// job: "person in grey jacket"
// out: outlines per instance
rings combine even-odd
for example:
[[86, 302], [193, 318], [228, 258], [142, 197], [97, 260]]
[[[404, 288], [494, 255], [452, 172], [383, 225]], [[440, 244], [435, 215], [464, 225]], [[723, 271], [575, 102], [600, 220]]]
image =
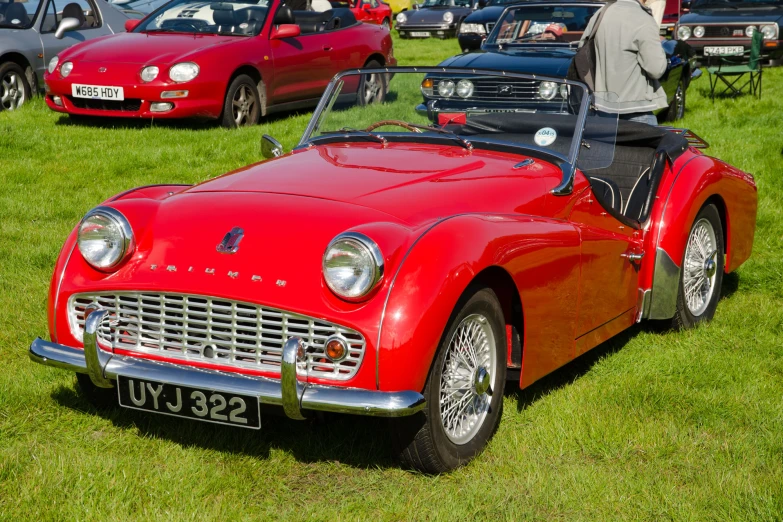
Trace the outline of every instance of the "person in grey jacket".
[[[666, 95], [658, 80], [666, 71], [667, 59], [660, 40], [659, 29], [650, 11], [637, 0], [618, 0], [603, 7], [607, 10], [597, 30], [594, 41], [596, 54], [595, 93], [615, 93], [618, 99], [612, 103], [604, 102], [597, 96], [596, 105], [601, 109], [618, 113], [620, 118], [657, 125], [657, 121], [652, 111], [667, 107]], [[592, 32], [600, 11], [593, 16], [585, 30], [580, 47]]]

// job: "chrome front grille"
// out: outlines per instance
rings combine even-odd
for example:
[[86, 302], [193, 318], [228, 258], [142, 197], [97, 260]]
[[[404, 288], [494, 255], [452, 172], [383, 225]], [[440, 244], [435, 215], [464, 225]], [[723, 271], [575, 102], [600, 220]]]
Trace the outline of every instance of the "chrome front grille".
[[[301, 337], [308, 347], [308, 375], [321, 378], [343, 380], [353, 377], [361, 364], [366, 346], [364, 337], [357, 331], [318, 319], [259, 305], [204, 296], [167, 293], [116, 292], [95, 294], [76, 294], [69, 299], [68, 316], [72, 333], [81, 340], [83, 335], [85, 310], [91, 305], [109, 311], [108, 320], [99, 328], [98, 336], [101, 344], [138, 353], [160, 355], [168, 358], [216, 364], [237, 368], [279, 372], [283, 345], [292, 336]], [[341, 335], [347, 342], [350, 351], [342, 361], [332, 362], [324, 356], [324, 342], [332, 335]]]

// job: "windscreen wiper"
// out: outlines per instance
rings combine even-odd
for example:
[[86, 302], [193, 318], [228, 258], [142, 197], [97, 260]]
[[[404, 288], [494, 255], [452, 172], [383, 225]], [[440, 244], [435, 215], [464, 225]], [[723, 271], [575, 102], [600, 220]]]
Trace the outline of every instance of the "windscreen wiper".
[[408, 124], [415, 128], [434, 132], [451, 136], [456, 140], [468, 150], [472, 150], [473, 146], [471, 142], [465, 139], [452, 131], [446, 130], [439, 127], [431, 126], [427, 126], [410, 123]]
[[385, 146], [389, 143], [384, 137], [378, 134], [363, 130], [348, 127], [344, 127], [336, 131], [326, 131], [321, 133], [325, 135], [328, 134], [359, 134], [370, 137], [379, 142]]

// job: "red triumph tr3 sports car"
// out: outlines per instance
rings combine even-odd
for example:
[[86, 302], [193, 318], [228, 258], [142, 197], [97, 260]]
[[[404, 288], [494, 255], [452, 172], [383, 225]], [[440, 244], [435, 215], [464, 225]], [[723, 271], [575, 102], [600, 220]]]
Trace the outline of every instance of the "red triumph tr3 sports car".
[[[688, 133], [630, 122], [594, 110], [598, 105], [582, 83], [493, 71], [440, 68], [401, 68], [345, 71], [332, 81], [295, 151], [285, 155], [271, 137], [261, 141], [267, 160], [195, 186], [148, 186], [122, 193], [91, 209], [68, 237], [54, 271], [48, 309], [51, 341], [36, 339], [29, 348], [32, 360], [75, 372], [84, 397], [96, 402], [247, 428], [261, 428], [260, 403], [280, 408], [289, 418], [300, 419], [319, 411], [390, 417], [396, 447], [405, 463], [428, 472], [442, 472], [464, 464], [484, 448], [500, 423], [504, 389], [524, 387], [641, 320], [656, 319], [687, 328], [712, 318], [721, 295], [722, 278], [750, 257], [758, 196], [753, 177], [689, 145], [703, 141]], [[335, 103], [346, 88], [349, 94], [369, 75], [394, 74], [383, 104]]]
[[[126, 23], [127, 32], [73, 46], [50, 61], [44, 78], [47, 86], [46, 102], [51, 109], [77, 116], [164, 118], [204, 117], [218, 119], [224, 126], [231, 127], [254, 124], [268, 113], [316, 105], [332, 77], [340, 70], [365, 66], [378, 67], [396, 64], [388, 28], [358, 23], [349, 9], [333, 9], [322, 12], [293, 11], [278, 0], [241, 0], [206, 3], [193, 0], [174, 0], [154, 11], [143, 20], [131, 20]], [[371, 103], [384, 95], [386, 77], [373, 77], [366, 86], [364, 102]]]

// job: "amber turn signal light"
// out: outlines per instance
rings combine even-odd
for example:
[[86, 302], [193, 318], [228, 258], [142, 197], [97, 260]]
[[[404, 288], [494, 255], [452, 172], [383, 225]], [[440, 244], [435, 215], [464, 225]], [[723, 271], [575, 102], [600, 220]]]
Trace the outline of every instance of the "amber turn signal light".
[[345, 340], [339, 337], [330, 337], [325, 344], [325, 353], [328, 358], [333, 361], [340, 361], [346, 357], [348, 352]]
[[433, 87], [434, 82], [433, 81], [431, 78], [427, 78], [423, 80], [422, 84], [422, 88], [428, 89], [432, 89]]

